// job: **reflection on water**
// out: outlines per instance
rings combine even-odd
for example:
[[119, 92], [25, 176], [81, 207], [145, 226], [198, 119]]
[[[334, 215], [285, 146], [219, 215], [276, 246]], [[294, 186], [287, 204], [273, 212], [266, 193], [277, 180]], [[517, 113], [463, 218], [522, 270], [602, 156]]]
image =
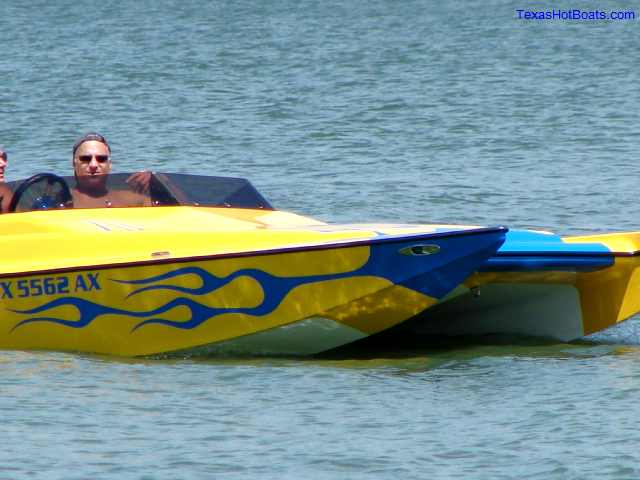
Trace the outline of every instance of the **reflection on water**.
[[606, 344], [586, 340], [563, 344], [534, 338], [499, 335], [478, 337], [432, 337], [424, 340], [424, 344], [419, 347], [413, 341], [411, 346], [395, 345], [382, 347], [372, 342], [362, 342], [311, 357], [258, 357], [217, 356], [126, 357], [77, 353], [0, 351], [0, 363], [7, 369], [19, 369], [22, 375], [31, 376], [55, 372], [73, 371], [89, 364], [94, 368], [152, 368], [156, 367], [184, 369], [190, 366], [203, 367], [207, 366], [223, 368], [242, 367], [258, 369], [314, 368], [368, 370], [377, 369], [403, 371], [427, 371], [452, 365], [490, 358], [498, 359], [503, 358], [525, 361], [541, 359], [568, 360], [598, 358], [609, 356], [640, 356], [640, 346], [630, 345]]

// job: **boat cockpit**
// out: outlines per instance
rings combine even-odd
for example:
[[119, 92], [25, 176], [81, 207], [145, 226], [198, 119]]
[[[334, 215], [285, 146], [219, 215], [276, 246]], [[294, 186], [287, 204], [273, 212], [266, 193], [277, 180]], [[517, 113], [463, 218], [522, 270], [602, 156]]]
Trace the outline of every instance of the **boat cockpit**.
[[107, 175], [81, 177], [75, 176], [60, 176], [50, 173], [41, 173], [24, 180], [9, 182], [5, 184], [13, 193], [10, 202], [6, 203], [3, 213], [23, 212], [39, 210], [82, 208], [136, 207], [147, 206], [195, 206], [243, 208], [273, 210], [272, 206], [246, 179], [229, 177], [206, 176], [176, 173], [136, 172], [138, 173], [111, 173]]

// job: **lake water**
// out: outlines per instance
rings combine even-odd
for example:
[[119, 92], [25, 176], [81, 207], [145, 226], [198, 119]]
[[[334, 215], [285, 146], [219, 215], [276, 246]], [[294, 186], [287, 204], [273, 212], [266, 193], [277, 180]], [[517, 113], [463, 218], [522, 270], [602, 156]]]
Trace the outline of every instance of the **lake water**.
[[[637, 229], [640, 222], [638, 195], [640, 172], [640, 38], [637, 21], [519, 21], [516, 8], [530, 8], [529, 2], [483, 1], [271, 1], [32, 1], [2, 0], [0, 7], [0, 139], [10, 153], [9, 180], [44, 171], [70, 173], [71, 144], [82, 133], [95, 129], [110, 139], [116, 171], [146, 169], [249, 177], [275, 206], [333, 222], [362, 221], [471, 223], [543, 228], [565, 234]], [[55, 353], [0, 352], [0, 478], [278, 478], [564, 478], [640, 478], [637, 419], [640, 413], [640, 323], [636, 318], [585, 343], [499, 342], [390, 349], [312, 360], [278, 359], [129, 360]], [[598, 10], [633, 10], [634, 3], [601, 1]], [[585, 8], [564, 1], [554, 8]]]

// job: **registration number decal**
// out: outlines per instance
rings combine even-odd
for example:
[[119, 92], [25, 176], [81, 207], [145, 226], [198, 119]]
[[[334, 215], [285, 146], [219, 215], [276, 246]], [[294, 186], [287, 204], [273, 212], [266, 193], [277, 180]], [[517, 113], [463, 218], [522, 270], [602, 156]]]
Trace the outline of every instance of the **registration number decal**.
[[86, 292], [102, 289], [99, 280], [99, 273], [88, 273], [68, 276], [55, 276], [39, 277], [28, 279], [0, 281], [0, 299], [6, 299], [47, 296], [63, 294]]

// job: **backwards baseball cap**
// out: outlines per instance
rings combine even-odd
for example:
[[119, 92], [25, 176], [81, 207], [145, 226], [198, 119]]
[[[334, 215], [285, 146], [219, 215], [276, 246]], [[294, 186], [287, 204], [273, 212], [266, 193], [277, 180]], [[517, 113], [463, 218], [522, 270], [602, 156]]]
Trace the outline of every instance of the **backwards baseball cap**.
[[73, 157], [80, 145], [88, 141], [97, 141], [104, 144], [107, 148], [110, 154], [111, 152], [110, 147], [105, 137], [95, 132], [88, 132], [81, 137], [74, 143], [73, 148]]

